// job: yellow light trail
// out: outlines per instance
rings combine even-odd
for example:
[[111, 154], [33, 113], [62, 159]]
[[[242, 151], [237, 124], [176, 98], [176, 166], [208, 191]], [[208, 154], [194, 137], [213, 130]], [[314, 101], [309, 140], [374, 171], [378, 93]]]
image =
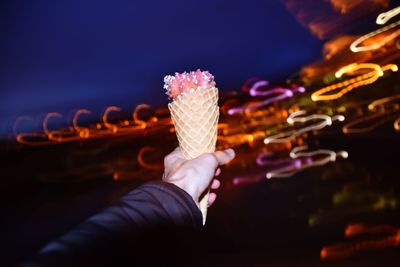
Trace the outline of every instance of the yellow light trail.
[[[356, 71], [362, 69], [371, 69], [373, 70], [366, 73], [344, 81], [322, 88], [313, 93], [311, 97], [312, 101], [325, 101], [338, 99], [355, 88], [375, 82], [378, 78], [382, 76], [384, 71], [390, 70], [394, 72], [398, 71], [398, 66], [394, 64], [389, 64], [382, 67], [377, 64], [371, 63], [354, 63], [343, 67], [336, 72], [335, 75], [339, 79], [343, 74]], [[326, 94], [332, 91], [340, 89], [340, 88], [345, 87], [336, 93]]]

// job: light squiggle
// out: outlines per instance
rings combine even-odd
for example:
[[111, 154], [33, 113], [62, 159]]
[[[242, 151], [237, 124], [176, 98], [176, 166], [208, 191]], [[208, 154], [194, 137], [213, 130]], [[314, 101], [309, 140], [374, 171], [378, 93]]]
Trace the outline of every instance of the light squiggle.
[[[373, 130], [387, 122], [393, 120], [397, 117], [400, 112], [398, 105], [395, 101], [400, 99], [400, 94], [391, 96], [375, 100], [368, 105], [368, 110], [372, 112], [370, 115], [360, 117], [353, 120], [344, 125], [342, 129], [343, 133], [348, 134], [356, 134], [369, 132]], [[396, 121], [394, 124], [396, 130]], [[366, 126], [362, 126], [366, 124]]]
[[164, 166], [163, 162], [159, 163], [148, 163], [143, 159], [145, 154], [150, 152], [150, 153], [155, 151], [157, 150], [153, 147], [151, 147], [145, 146], [147, 147], [142, 147], [139, 151], [137, 156], [137, 160], [140, 166], [146, 169], [159, 170], [163, 170]]
[[112, 133], [117, 133], [119, 128], [118, 125], [114, 124], [111, 124], [108, 119], [109, 114], [112, 112], [120, 112], [121, 110], [121, 108], [116, 106], [110, 106], [105, 109], [105, 110], [102, 117], [103, 124], [107, 129], [111, 130]]
[[145, 129], [148, 125], [149, 124], [158, 122], [158, 118], [154, 116], [147, 122], [143, 120], [139, 119], [139, 117], [138, 115], [141, 110], [146, 109], [148, 110], [151, 109], [151, 106], [147, 104], [141, 104], [137, 105], [134, 112], [133, 113], [133, 118], [134, 122], [142, 128]]
[[51, 143], [51, 142], [46, 134], [42, 133], [31, 132], [27, 133], [18, 133], [18, 125], [23, 121], [34, 121], [34, 119], [30, 117], [26, 116], [20, 116], [14, 121], [13, 128], [13, 132], [17, 142], [21, 144], [35, 146], [46, 145]]
[[400, 13], [400, 6], [395, 8], [394, 8], [391, 10], [382, 13], [377, 16], [376, 23], [380, 25], [386, 24], [386, 22], [390, 20], [392, 18]]
[[[377, 64], [371, 63], [354, 63], [343, 67], [336, 72], [335, 75], [337, 78], [341, 77], [344, 73], [353, 72], [362, 69], [371, 69], [373, 70], [366, 73], [336, 84], [331, 85], [320, 89], [313, 93], [311, 97], [312, 101], [321, 101], [334, 100], [339, 98], [346, 94], [352, 90], [358, 87], [370, 84], [376, 81], [379, 77], [383, 76], [383, 72], [389, 70], [393, 72], [398, 71], [398, 66], [394, 64], [389, 64], [382, 67]], [[332, 91], [338, 90], [343, 87], [339, 92], [336, 93], [326, 94]]]
[[64, 128], [52, 131], [48, 129], [48, 123], [51, 119], [64, 117], [60, 113], [54, 112], [47, 113], [42, 122], [42, 132], [38, 133], [29, 132], [25, 133], [18, 133], [17, 128], [21, 121], [28, 120], [28, 117], [19, 117], [14, 121], [13, 130], [17, 142], [22, 144], [36, 146], [47, 145], [66, 142], [70, 142], [101, 138], [124, 136], [128, 134], [138, 136], [142, 134], [156, 133], [163, 131], [168, 132], [171, 128], [172, 122], [169, 116], [161, 109], [156, 110], [161, 117], [153, 116], [146, 121], [139, 119], [138, 113], [144, 109], [150, 109], [150, 106], [146, 104], [138, 104], [133, 113], [133, 121], [120, 119], [115, 123], [110, 123], [109, 117], [112, 112], [119, 112], [123, 110], [116, 106], [110, 106], [106, 108], [101, 117], [103, 121], [83, 127], [78, 124], [78, 118], [83, 115], [91, 114], [91, 111], [86, 109], [80, 109], [76, 111], [73, 117], [71, 126]]
[[78, 118], [83, 114], [89, 114], [93, 113], [89, 110], [85, 109], [80, 109], [74, 114], [73, 121], [73, 126], [74, 130], [78, 133], [79, 137], [84, 138], [89, 138], [90, 136], [90, 131], [88, 127], [82, 127], [78, 125]]
[[253, 97], [269, 97], [263, 100], [255, 102], [247, 103], [242, 106], [228, 109], [227, 114], [232, 115], [240, 113], [247, 113], [256, 111], [256, 110], [275, 102], [280, 101], [287, 98], [293, 97], [295, 93], [303, 93], [307, 90], [302, 86], [292, 89], [281, 87], [272, 87], [267, 90], [261, 90], [261, 88], [267, 86], [270, 82], [263, 80], [254, 83], [252, 87], [249, 90], [249, 94]]
[[[313, 151], [303, 152], [309, 147], [305, 146], [300, 146], [293, 149], [290, 153], [290, 158], [294, 159], [293, 165], [287, 166], [273, 170], [274, 171], [267, 172], [266, 177], [267, 179], [276, 178], [284, 178], [289, 177], [304, 169], [317, 166], [321, 166], [326, 164], [330, 162], [335, 162], [338, 157], [344, 158], [348, 158], [348, 153], [345, 151], [333, 152], [335, 151], [324, 149], [320, 149]], [[326, 156], [318, 160], [317, 156]], [[306, 159], [301, 161], [300, 159]]]
[[[350, 46], [350, 50], [355, 53], [365, 51], [373, 50], [378, 49], [382, 47], [392, 40], [396, 39], [400, 34], [400, 29], [397, 30], [381, 39], [379, 42], [374, 43], [370, 45], [360, 46], [360, 44], [368, 39], [385, 32], [400, 25], [400, 20], [390, 24], [379, 29], [362, 36], [355, 40]], [[391, 18], [399, 13], [399, 7], [392, 10], [378, 15], [376, 22], [378, 24], [384, 24]]]
[[345, 259], [362, 252], [374, 250], [378, 250], [390, 247], [398, 247], [400, 244], [400, 229], [396, 227], [388, 225], [369, 226], [362, 224], [351, 224], [346, 227], [345, 232], [345, 237], [356, 237], [362, 235], [360, 234], [373, 236], [369, 239], [360, 241], [354, 241], [351, 243], [343, 243], [334, 245], [326, 246], [321, 249], [320, 256], [321, 260], [332, 260]]
[[[387, 97], [375, 100], [368, 105], [368, 109], [371, 111], [378, 111], [378, 107], [379, 109], [379, 111], [386, 111], [396, 109], [398, 109], [393, 107], [400, 105], [398, 104], [392, 103], [396, 100], [400, 100], [400, 94], [397, 95], [394, 95]], [[386, 107], [388, 103], [392, 105], [390, 107]]]
[[[389, 112], [381, 112], [358, 118], [344, 125], [342, 129], [343, 133], [348, 134], [355, 134], [366, 133], [371, 131], [375, 129], [379, 126], [385, 123], [394, 119], [398, 116], [399, 111], [393, 111]], [[368, 126], [361, 127], [360, 125], [367, 123], [368, 122], [369, 122]]]
[[306, 114], [306, 110], [302, 110], [291, 113], [287, 119], [287, 123], [293, 125], [296, 123], [305, 123], [309, 121], [318, 120], [319, 122], [313, 124], [300, 129], [289, 130], [289, 131], [276, 134], [268, 137], [264, 139], [264, 144], [277, 143], [281, 143], [288, 142], [292, 140], [296, 137], [301, 135], [307, 132], [317, 130], [323, 129], [324, 127], [332, 125], [333, 121], [344, 121], [345, 117], [341, 115], [337, 115], [332, 117], [324, 114], [315, 114], [307, 116], [299, 117]]

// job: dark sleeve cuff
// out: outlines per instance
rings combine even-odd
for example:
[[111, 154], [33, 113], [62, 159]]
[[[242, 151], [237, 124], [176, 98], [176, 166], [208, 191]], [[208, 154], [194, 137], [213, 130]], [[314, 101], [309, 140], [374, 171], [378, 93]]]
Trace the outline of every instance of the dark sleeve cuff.
[[202, 214], [200, 210], [196, 204], [193, 199], [188, 193], [177, 186], [171, 183], [163, 182], [151, 182], [145, 184], [138, 188], [139, 190], [143, 190], [151, 193], [154, 197], [158, 197], [163, 208], [169, 215], [171, 219], [173, 224], [179, 226], [190, 226], [196, 228], [200, 228], [203, 226], [202, 221]]

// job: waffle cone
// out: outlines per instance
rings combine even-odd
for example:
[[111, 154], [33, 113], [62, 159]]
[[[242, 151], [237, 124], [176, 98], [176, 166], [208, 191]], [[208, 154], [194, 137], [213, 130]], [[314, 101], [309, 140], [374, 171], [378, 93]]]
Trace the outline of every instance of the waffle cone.
[[[191, 91], [186, 94], [178, 96], [173, 102], [168, 105], [175, 128], [181, 151], [186, 159], [193, 159], [205, 153], [211, 153], [215, 151], [215, 149], [217, 138], [217, 126], [219, 117], [218, 96], [218, 89], [214, 87], [209, 89], [200, 89]], [[207, 193], [200, 201], [200, 207], [203, 217], [203, 224], [205, 223], [207, 212], [208, 197], [209, 193]]]

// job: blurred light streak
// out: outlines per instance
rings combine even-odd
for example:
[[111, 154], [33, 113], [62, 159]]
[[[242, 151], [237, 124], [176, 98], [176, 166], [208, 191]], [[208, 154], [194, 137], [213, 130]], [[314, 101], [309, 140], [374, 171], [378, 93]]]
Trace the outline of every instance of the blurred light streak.
[[265, 132], [263, 131], [255, 131], [257, 132], [249, 133], [241, 133], [227, 136], [221, 135], [217, 135], [217, 140], [219, 144], [219, 146], [226, 147], [234, 147], [242, 144], [247, 143], [250, 145], [255, 141], [261, 139], [265, 137]]
[[[349, 12], [354, 9], [362, 7], [368, 1], [362, 0], [329, 0], [329, 1], [334, 9], [339, 11], [341, 14], [345, 14]], [[379, 4], [384, 5], [387, 1], [378, 0], [374, 0], [369, 2], [375, 2], [375, 4]]]
[[80, 115], [85, 114], [89, 114], [93, 113], [89, 110], [85, 109], [78, 109], [74, 115], [73, 120], [73, 126], [74, 130], [78, 133], [79, 137], [84, 138], [89, 138], [90, 136], [90, 132], [89, 128], [85, 127], [80, 127], [78, 124], [78, 119]]
[[318, 212], [310, 216], [308, 222], [310, 227], [325, 224], [336, 224], [356, 216], [364, 216], [368, 214], [373, 214], [377, 212], [382, 212], [388, 210], [396, 210], [398, 206], [399, 200], [394, 196], [392, 192], [383, 193], [371, 191], [364, 191], [356, 190], [347, 187], [338, 192], [335, 193], [332, 198], [332, 204], [334, 209], [329, 210], [319, 209]]
[[[344, 125], [342, 129], [343, 133], [348, 134], [355, 134], [366, 133], [371, 131], [375, 129], [381, 125], [387, 122], [395, 119], [400, 111], [393, 111], [389, 112], [381, 112], [361, 117], [353, 120]], [[360, 125], [368, 123], [368, 125], [363, 127], [360, 126]], [[374, 124], [370, 122], [375, 121]]]
[[322, 48], [323, 54], [325, 59], [329, 60], [340, 53], [349, 51], [348, 50], [348, 48], [353, 41], [354, 40], [354, 36], [345, 35], [343, 36], [339, 36], [333, 39], [328, 41], [323, 45], [323, 50]]
[[346, 73], [350, 73], [360, 69], [370, 69], [375, 70], [377, 75], [379, 76], [383, 76], [383, 72], [381, 68], [378, 64], [368, 63], [353, 63], [343, 67], [336, 72], [335, 75], [336, 78], [340, 78]]
[[229, 108], [227, 111], [227, 115], [232, 115], [240, 113], [249, 113], [275, 102], [280, 101], [287, 98], [293, 97], [295, 93], [305, 93], [305, 88], [301, 86], [293, 89], [281, 87], [271, 87], [266, 90], [259, 89], [266, 86], [270, 83], [264, 80], [261, 80], [254, 83], [253, 86], [249, 90], [249, 94], [253, 97], [263, 97], [270, 96], [269, 98], [259, 101], [255, 101], [248, 103], [243, 104], [242, 106]]
[[[140, 119], [139, 118], [138, 114], [141, 110], [146, 109], [151, 109], [151, 106], [147, 104], [141, 104], [137, 105], [134, 112], [133, 113], [133, 117], [134, 123], [135, 123], [141, 127], [143, 129], [145, 129], [147, 127], [147, 123], [149, 122], [146, 122]], [[155, 123], [158, 121], [157, 117], [153, 117], [148, 121], [151, 123]]]
[[54, 112], [49, 112], [51, 113], [47, 113], [44, 119], [42, 124], [44, 133], [49, 136], [51, 132], [48, 128], [48, 123], [51, 118], [62, 118], [62, 115], [60, 113]]
[[386, 22], [390, 20], [392, 18], [400, 13], [400, 6], [395, 8], [394, 8], [386, 12], [384, 12], [378, 15], [376, 21], [377, 24], [381, 25], [386, 24]]
[[349, 191], [343, 190], [334, 194], [332, 200], [334, 207], [343, 207], [353, 205], [361, 205], [368, 206], [368, 210], [376, 211], [383, 210], [387, 208], [396, 209], [398, 205], [398, 199], [394, 197], [390, 194], [386, 194], [368, 191]]
[[[300, 171], [310, 167], [321, 166], [326, 164], [330, 162], [335, 162], [338, 156], [344, 159], [348, 157], [348, 153], [345, 151], [333, 152], [335, 151], [324, 149], [320, 149], [313, 151], [303, 152], [309, 147], [305, 146], [301, 146], [293, 148], [289, 155], [293, 162], [291, 165], [275, 169], [266, 173], [266, 179], [277, 178], [282, 178], [289, 177]], [[319, 156], [325, 156], [320, 159], [316, 158]]]
[[[362, 116], [351, 121], [344, 125], [342, 129], [343, 133], [348, 134], [353, 134], [366, 133], [371, 131], [382, 125], [387, 122], [393, 120], [400, 115], [397, 114], [400, 113], [400, 108], [399, 103], [394, 102], [397, 100], [400, 100], [400, 94], [383, 98], [375, 100], [368, 105], [368, 110], [372, 112], [370, 115]], [[393, 126], [396, 130], [396, 121]]]
[[21, 144], [29, 145], [34, 146], [46, 145], [51, 143], [51, 141], [49, 140], [47, 135], [43, 133], [37, 133], [33, 132], [27, 133], [18, 133], [17, 128], [18, 128], [18, 124], [25, 120], [26, 121], [33, 121], [35, 120], [31, 117], [25, 116], [20, 116], [14, 121], [13, 128], [14, 136], [16, 137], [16, 141]]
[[160, 170], [149, 169], [143, 168], [138, 168], [140, 169], [132, 170], [120, 170], [114, 171], [112, 176], [114, 181], [119, 182], [121, 182], [131, 180], [144, 180], [142, 179], [148, 180], [153, 179], [154, 181], [154, 177], [161, 177], [162, 172], [161, 174]]
[[[389, 111], [395, 109], [399, 109], [400, 107], [398, 103], [391, 103], [395, 100], [400, 100], [400, 94], [396, 94], [398, 95], [394, 95], [387, 97], [375, 100], [368, 105], [368, 109], [371, 111], [378, 111], [377, 109], [379, 108], [379, 111]], [[388, 103], [392, 104], [389, 109], [384, 105]]]
[[293, 140], [297, 136], [301, 135], [307, 132], [317, 130], [323, 129], [324, 127], [332, 125], [333, 121], [337, 120], [340, 121], [344, 121], [345, 117], [341, 115], [332, 116], [332, 117], [322, 114], [315, 114], [307, 116], [299, 117], [306, 114], [306, 110], [302, 110], [291, 113], [287, 119], [287, 123], [293, 125], [296, 123], [301, 123], [303, 124], [309, 121], [320, 120], [320, 121], [306, 127], [298, 129], [291, 130], [273, 135], [268, 137], [264, 139], [264, 144], [287, 142]]
[[249, 90], [249, 94], [252, 96], [263, 96], [268, 95], [270, 94], [270, 90], [264, 91], [258, 91], [259, 88], [265, 86], [269, 85], [269, 82], [265, 80], [261, 80], [254, 83], [253, 85]]
[[397, 30], [390, 34], [389, 34], [378, 41], [370, 45], [360, 46], [361, 43], [379, 34], [381, 34], [387, 31], [400, 25], [400, 20], [398, 21], [383, 27], [379, 29], [362, 36], [355, 40], [350, 46], [350, 50], [355, 53], [360, 52], [379, 49], [385, 45], [392, 40], [396, 39], [400, 34], [400, 29]]
[[159, 119], [157, 116], [152, 116], [146, 121], [140, 119], [138, 115], [141, 110], [150, 109], [150, 106], [146, 104], [140, 104], [136, 106], [132, 115], [133, 121], [118, 119], [115, 123], [111, 123], [109, 118], [111, 112], [118, 112], [122, 111], [120, 107], [114, 106], [107, 106], [101, 117], [102, 122], [91, 124], [84, 127], [78, 124], [78, 119], [85, 114], [87, 115], [93, 113], [89, 110], [85, 109], [78, 109], [74, 114], [71, 126], [57, 130], [50, 131], [48, 127], [49, 120], [53, 118], [63, 118], [62, 114], [55, 112], [47, 113], [42, 122], [42, 133], [17, 133], [17, 128], [21, 121], [28, 120], [34, 120], [22, 115], [16, 119], [13, 124], [13, 131], [17, 142], [26, 145], [46, 145], [59, 143], [110, 137], [116, 138], [125, 135], [134, 135], [136, 136], [153, 134], [163, 132], [171, 133], [172, 121], [169, 115], [169, 110], [166, 114], [162, 109], [155, 110], [155, 113], [161, 116]]
[[114, 124], [109, 123], [108, 118], [109, 114], [112, 112], [120, 112], [121, 110], [121, 108], [116, 106], [110, 106], [105, 109], [105, 110], [102, 117], [103, 124], [107, 129], [111, 130], [112, 133], [117, 133], [118, 131], [118, 126]]
[[239, 176], [235, 176], [232, 180], [232, 184], [235, 186], [239, 186], [249, 184], [254, 184], [262, 181], [265, 180], [265, 171], [261, 171], [263, 172], [260, 172], [248, 175]]
[[[246, 93], [247, 93], [251, 90], [250, 89], [256, 82], [260, 81], [260, 79], [256, 77], [252, 77], [252, 78], [247, 79], [245, 83], [242, 86], [242, 91]], [[267, 84], [270, 82], [266, 81], [264, 81], [268, 83]]]
[[256, 160], [257, 165], [260, 166], [271, 166], [285, 164], [291, 164], [293, 163], [293, 159], [289, 158], [279, 159], [271, 159], [271, 156], [274, 154], [271, 152], [261, 152], [258, 156]]
[[[353, 72], [360, 69], [374, 69], [371, 71], [366, 73], [344, 81], [322, 88], [313, 93], [311, 97], [312, 101], [322, 101], [333, 100], [337, 99], [341, 97], [345, 94], [358, 87], [369, 84], [375, 82], [378, 78], [382, 76], [384, 71], [390, 70], [394, 72], [398, 71], [397, 65], [393, 64], [389, 64], [382, 67], [377, 64], [371, 63], [355, 63], [345, 66], [338, 70], [335, 74], [336, 77], [339, 78], [344, 74], [348, 72]], [[345, 87], [337, 93], [327, 94], [326, 93], [343, 88], [341, 87]]]
[[367, 235], [374, 234], [387, 234], [391, 235], [396, 234], [399, 229], [391, 225], [383, 225], [371, 226], [367, 226], [363, 224], [348, 224], [345, 230], [345, 237], [349, 238], [357, 236], [364, 234], [369, 234]]
[[334, 245], [326, 246], [321, 249], [320, 256], [321, 260], [338, 260], [345, 259], [357, 254], [367, 251], [375, 250], [379, 250], [391, 247], [398, 247], [400, 243], [400, 229], [393, 226], [385, 225], [372, 226], [368, 226], [361, 224], [351, 224], [346, 227], [345, 232], [345, 237], [354, 237], [367, 234], [369, 239], [364, 238], [363, 240], [359, 241], [353, 241], [350, 243], [342, 243]]
[[137, 156], [137, 160], [140, 166], [146, 169], [158, 170], [162, 170], [164, 169], [164, 165], [163, 162], [159, 163], [148, 163], [143, 159], [145, 154], [148, 153], [150, 153], [155, 151], [157, 150], [153, 147], [151, 147], [145, 146], [140, 149]]
[[394, 123], [394, 127], [396, 131], [400, 131], [400, 118], [399, 118], [397, 119], [396, 119]]

